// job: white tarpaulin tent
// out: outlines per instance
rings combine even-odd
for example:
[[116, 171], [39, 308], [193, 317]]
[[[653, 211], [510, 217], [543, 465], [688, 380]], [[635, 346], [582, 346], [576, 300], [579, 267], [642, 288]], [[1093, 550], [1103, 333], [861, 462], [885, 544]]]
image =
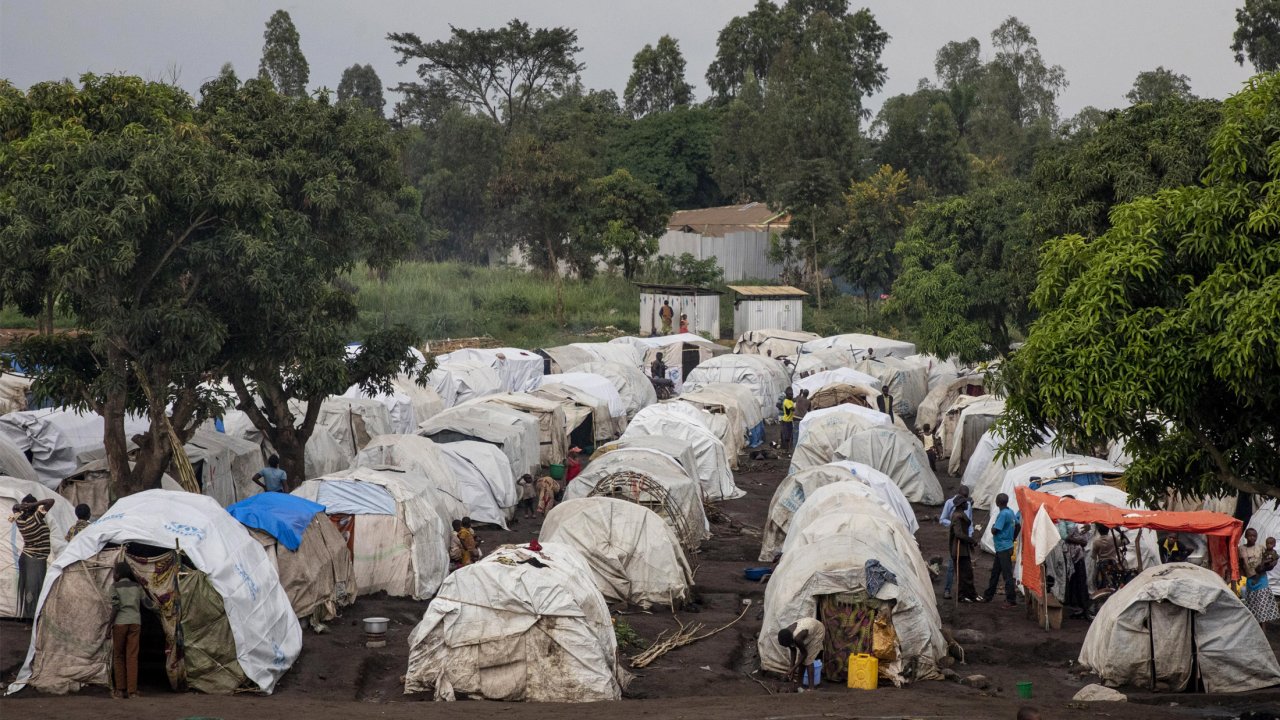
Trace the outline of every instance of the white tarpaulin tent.
[[1179, 692], [1189, 689], [1197, 671], [1207, 693], [1246, 692], [1280, 684], [1280, 666], [1259, 623], [1233, 592], [1214, 572], [1188, 563], [1171, 563], [1147, 569], [1106, 600], [1088, 629], [1078, 661], [1100, 676], [1108, 686], [1132, 685], [1149, 690]]
[[804, 343], [819, 339], [818, 335], [808, 332], [777, 329], [759, 329], [748, 331], [739, 337], [735, 345], [734, 354], [753, 354], [774, 358], [789, 357], [793, 358], [799, 354], [799, 349]]
[[0, 373], [0, 415], [26, 410], [28, 402], [27, 395], [33, 382], [31, 378], [13, 373]]
[[947, 383], [932, 386], [918, 407], [915, 422], [916, 426], [923, 428], [923, 424], [928, 424], [936, 431], [940, 428], [945, 414], [958, 397], [968, 397], [973, 390], [985, 395], [985, 374], [966, 374]]
[[[1273, 500], [1265, 503], [1255, 510], [1247, 527], [1253, 529], [1258, 533], [1259, 543], [1265, 543], [1266, 538], [1275, 537], [1280, 543], [1280, 502]], [[1280, 563], [1268, 573], [1269, 585], [1271, 592], [1276, 595], [1280, 596]]]
[[681, 390], [686, 368], [694, 367], [711, 358], [729, 353], [729, 349], [691, 333], [682, 333], [664, 336], [646, 337], [625, 336], [612, 339], [609, 344], [627, 345], [643, 353], [643, 370], [648, 373], [651, 369], [651, 365], [660, 352], [663, 356], [664, 362], [667, 366], [667, 378], [673, 381], [677, 392]]
[[[858, 504], [854, 501], [844, 507], [856, 507], [856, 512], [822, 515], [806, 527], [793, 527], [796, 538], [775, 569], [766, 588], [763, 624], [757, 639], [762, 669], [779, 674], [789, 671], [788, 650], [777, 643], [777, 632], [802, 618], [816, 618], [821, 597], [839, 595], [869, 596], [881, 604], [876, 614], [889, 613], [897, 642], [893, 659], [881, 658], [879, 665], [880, 675], [899, 685], [907, 681], [939, 678], [937, 663], [947, 653], [930, 576], [911, 533], [870, 499]], [[868, 587], [866, 565], [872, 559], [894, 574], [896, 581], [881, 583], [873, 595]], [[834, 666], [829, 657], [825, 665]]]
[[[445, 408], [450, 407], [456, 404], [459, 390], [459, 382], [453, 375], [452, 370], [438, 363], [435, 368], [428, 374], [427, 381], [428, 385], [440, 398]], [[419, 418], [419, 424], [427, 418]]]
[[538, 421], [539, 431], [539, 461], [541, 465], [549, 465], [563, 462], [567, 455], [570, 428], [560, 402], [535, 396], [525, 392], [518, 393], [501, 393], [485, 397], [477, 402], [484, 404], [498, 404], [530, 415]]
[[766, 421], [776, 418], [778, 414], [777, 406], [791, 380], [781, 364], [772, 359], [756, 355], [734, 355], [730, 354], [712, 358], [702, 363], [685, 377], [685, 388], [695, 390], [712, 383], [730, 383], [744, 385], [751, 390]]
[[542, 381], [543, 385], [554, 384], [564, 385], [576, 388], [602, 399], [606, 402], [610, 414], [619, 425], [619, 433], [627, 415], [627, 408], [613, 381], [602, 375], [583, 372], [571, 372], [543, 376]]
[[890, 426], [894, 424], [893, 419], [888, 415], [870, 408], [850, 403], [843, 403], [832, 407], [809, 411], [799, 423], [797, 439], [802, 439], [806, 430], [825, 417], [841, 413], [858, 416], [865, 419], [874, 425], [881, 425]]
[[793, 474], [807, 468], [828, 463], [836, 459], [836, 453], [839, 447], [857, 432], [874, 427], [877, 423], [871, 419], [855, 413], [840, 412], [822, 414], [806, 425], [793, 451], [788, 474]]
[[677, 398], [678, 402], [686, 403], [708, 412], [711, 416], [713, 430], [725, 445], [732, 470], [738, 470], [738, 456], [743, 450], [744, 446], [757, 447], [764, 442], [764, 430], [763, 419], [753, 397], [748, 389], [739, 385], [720, 383], [712, 383], [695, 390], [684, 392]]
[[[692, 549], [711, 536], [705, 512], [701, 485], [671, 454], [649, 447], [620, 447], [598, 454], [565, 489], [565, 500], [593, 496], [617, 497], [645, 506], [662, 516], [673, 528], [683, 544]], [[652, 481], [653, 487], [640, 479], [639, 475]]]
[[213, 498], [223, 507], [262, 491], [252, 480], [253, 475], [264, 466], [261, 447], [252, 442], [199, 427], [184, 447], [186, 453], [197, 475], [197, 480], [203, 494]]
[[437, 362], [450, 366], [458, 362], [468, 362], [480, 364], [491, 368], [500, 379], [501, 388], [510, 392], [527, 392], [537, 387], [544, 370], [544, 359], [536, 353], [518, 348], [503, 347], [487, 349], [471, 348], [456, 350], [440, 356]]
[[248, 680], [268, 694], [300, 654], [302, 631], [272, 562], [258, 541], [211, 498], [191, 493], [149, 490], [120, 499], [104, 516], [77, 535], [56, 560], [50, 564], [40, 598], [36, 626], [23, 668], [8, 692], [14, 692], [29, 682], [38, 689], [67, 691], [82, 683], [107, 685], [110, 669], [109, 629], [111, 605], [104, 597], [57, 598], [61, 610], [70, 610], [64, 603], [84, 604], [78, 615], [96, 614], [101, 621], [102, 648], [80, 642], [88, 656], [81, 658], [61, 657], [46, 663], [37, 651], [47, 632], [57, 635], [54, 619], [43, 616], [51, 595], [57, 595], [60, 577], [73, 573], [78, 563], [88, 563], [109, 544], [141, 543], [159, 548], [180, 547], [195, 569], [205, 574], [221, 599], [235, 646], [234, 659]]
[[[314, 433], [324, 432], [332, 438], [348, 463], [372, 437], [396, 432], [386, 407], [379, 401], [367, 398], [330, 397], [324, 401], [317, 419]], [[300, 418], [305, 410], [305, 404], [298, 404], [302, 406], [294, 415]]]
[[911, 505], [891, 478], [865, 464], [846, 461], [815, 466], [788, 476], [778, 486], [770, 501], [759, 560], [771, 563], [780, 550], [795, 514], [816, 491], [829, 485], [848, 482], [860, 486], [853, 491], [874, 498], [893, 516], [898, 518], [913, 535], [918, 529], [918, 523]]
[[559, 504], [547, 514], [540, 535], [542, 541], [568, 545], [578, 551], [589, 565], [596, 586], [608, 601], [629, 603], [644, 608], [654, 605], [678, 606], [688, 599], [693, 580], [693, 573], [680, 546], [679, 538], [661, 516], [638, 504], [607, 497], [591, 497], [571, 500]]
[[947, 448], [949, 460], [947, 473], [953, 476], [958, 475], [965, 462], [971, 457], [981, 438], [992, 425], [1004, 412], [1006, 403], [1004, 399], [990, 396], [985, 396], [968, 404], [961, 410], [948, 439], [943, 441]]
[[346, 538], [354, 537], [353, 568], [360, 593], [367, 594], [385, 591], [389, 595], [425, 599], [433, 596], [448, 572], [448, 550], [452, 529], [437, 509], [441, 503], [426, 478], [415, 472], [392, 468], [377, 469], [355, 468], [305, 482], [292, 493], [325, 506], [327, 515], [347, 515], [352, 528], [343, 533]]
[[865, 387], [878, 395], [882, 384], [879, 378], [860, 371], [845, 367], [841, 367], [822, 371], [795, 378], [791, 384], [793, 394], [798, 395], [801, 390], [809, 390], [811, 396], [823, 388], [831, 385], [842, 384]]
[[784, 362], [791, 363], [793, 378], [803, 378], [821, 372], [844, 368], [850, 368], [856, 364], [859, 353], [845, 348], [828, 348], [810, 351], [804, 351], [798, 356], [784, 359]]
[[0, 475], [0, 508], [6, 519], [0, 526], [0, 618], [11, 618], [17, 616], [18, 559], [24, 543], [15, 523], [8, 520], [12, 506], [18, 504], [28, 493], [39, 500], [54, 499], [54, 505], [46, 516], [50, 529], [51, 552], [50, 561], [55, 560], [65, 546], [65, 534], [76, 521], [74, 506], [55, 492], [33, 480]]
[[[697, 469], [697, 476], [706, 498], [713, 501], [742, 497], [745, 493], [735, 486], [725, 447], [710, 429], [686, 411], [667, 403], [646, 407], [632, 419], [623, 435], [623, 439], [640, 436], [662, 436], [684, 440], [693, 447]], [[684, 408], [707, 415], [709, 414], [685, 403]]]
[[421, 425], [418, 434], [430, 438], [439, 444], [463, 440], [476, 440], [490, 443], [499, 447], [508, 458], [514, 476], [518, 477], [526, 473], [538, 474], [540, 462], [539, 437], [540, 432], [538, 420], [530, 415], [505, 406], [480, 403], [468, 403], [450, 408]]
[[439, 504], [435, 508], [438, 514], [448, 520], [459, 519], [470, 514], [470, 508], [466, 501], [460, 478], [451, 470], [441, 451], [441, 446], [424, 437], [412, 435], [389, 434], [374, 437], [353, 459], [351, 467], [372, 469], [395, 468], [406, 471], [405, 479], [423, 479], [436, 491], [433, 496]]
[[809, 341], [801, 346], [801, 353], [807, 353], [832, 348], [852, 351], [858, 359], [864, 357], [869, 349], [874, 351], [875, 358], [892, 357], [905, 358], [916, 353], [915, 345], [909, 342], [894, 340], [873, 335], [855, 333], [824, 337]]
[[[1073, 483], [1061, 483], [1042, 488], [1043, 492], [1060, 497], [1068, 495], [1079, 501], [1130, 509], [1148, 509], [1145, 504], [1129, 500], [1126, 493], [1120, 489], [1105, 485], [1092, 485], [1078, 486]], [[1123, 563], [1125, 568], [1139, 571], [1159, 564], [1161, 560], [1157, 533], [1151, 529], [1123, 530], [1129, 542], [1124, 551]], [[1061, 540], [1057, 526], [1050, 529], [1053, 542], [1045, 542], [1033, 535], [1033, 542], [1037, 556], [1043, 559]], [[994, 544], [989, 521], [983, 530], [980, 542], [982, 549], [994, 554]], [[1091, 553], [1085, 553], [1086, 571], [1090, 588], [1095, 588], [1095, 561]], [[1065, 599], [1065, 581], [1060, 588], [1056, 584], [1051, 590], [1060, 601]], [[1016, 578], [1020, 583], [1022, 575], [1022, 563], [1015, 563], [1014, 572]], [[1099, 536], [1093, 528], [1085, 528], [1090, 540], [1096, 540]], [[1016, 510], [1014, 495], [1010, 490], [1011, 506]]]
[[[555, 382], [547, 382], [543, 382], [532, 394], [539, 397], [560, 402], [566, 415], [566, 422], [572, 442], [575, 432], [586, 431], [581, 426], [589, 418], [591, 422], [591, 444], [615, 438], [621, 434], [620, 424], [611, 411], [608, 400], [583, 389], [568, 384]], [[616, 390], [602, 378], [608, 386], [611, 393], [616, 397]], [[620, 408], [621, 402], [619, 397], [618, 402]]]
[[907, 360], [924, 364], [928, 371], [928, 385], [930, 392], [937, 387], [945, 387], [955, 380], [960, 375], [960, 371], [954, 361], [942, 359], [930, 354], [918, 354], [907, 356]]
[[503, 546], [478, 562], [462, 568], [450, 575], [410, 636], [410, 652], [405, 682], [405, 693], [432, 692], [438, 700], [452, 700], [462, 696], [501, 701], [578, 702], [617, 700], [621, 697], [616, 639], [608, 607], [593, 583], [587, 561], [571, 547], [547, 541], [539, 552], [516, 546]]
[[499, 448], [489, 443], [473, 441], [458, 441], [440, 445], [445, 461], [458, 478], [472, 519], [482, 522], [490, 522], [505, 528], [505, 523], [488, 518], [499, 517], [508, 520], [513, 517], [519, 498], [519, 490], [506, 457]]
[[604, 377], [611, 383], [622, 401], [626, 416], [631, 417], [645, 407], [658, 401], [656, 392], [648, 376], [637, 367], [609, 362], [593, 362], [576, 367], [572, 373], [555, 376], [557, 382], [564, 382], [577, 385], [576, 380], [569, 380], [570, 376], [581, 374], [592, 374]]
[[928, 370], [923, 364], [896, 357], [878, 357], [874, 359], [864, 359], [855, 368], [860, 371], [878, 378], [883, 386], [887, 386], [893, 396], [894, 413], [908, 419], [915, 417], [917, 409], [928, 393]]
[[0, 434], [0, 475], [38, 482], [39, 476], [23, 453], [7, 436]]
[[1032, 460], [1056, 457], [1061, 459], [1066, 453], [1052, 449], [1052, 436], [1047, 438], [1029, 454], [1010, 459], [1005, 463], [995, 458], [1003, 442], [1003, 437], [993, 427], [983, 434], [969, 459], [962, 477], [962, 483], [970, 488], [975, 508], [987, 509], [1002, 485], [1006, 470]]
[[685, 394], [646, 409], [642, 414], [650, 411], [654, 408], [663, 407], [664, 411], [680, 415], [696, 422], [709, 430], [724, 445], [727, 462], [731, 471], [738, 469], [738, 454], [743, 450], [745, 434], [738, 419], [723, 412], [726, 405], [736, 409], [736, 400], [731, 396], [717, 395], [713, 392], [698, 391], [692, 394], [693, 397], [700, 397], [711, 402], [719, 411], [714, 413], [699, 403], [687, 400]]
[[[477, 361], [456, 360], [451, 362], [442, 362], [437, 366], [437, 370], [447, 372], [453, 386], [453, 402], [445, 401], [449, 408], [483, 396], [503, 391], [503, 382], [498, 373], [486, 363]], [[443, 392], [441, 397], [446, 397]]]
[[910, 502], [930, 505], [941, 505], [944, 500], [942, 488], [935, 474], [929, 468], [927, 455], [918, 439], [908, 431], [895, 427], [879, 425], [856, 433], [836, 449], [836, 459], [849, 460], [864, 463], [881, 471], [893, 479]]
[[993, 487], [975, 488], [971, 494], [976, 508], [994, 508], [996, 495], [1003, 492], [1008, 495], [1011, 506], [1015, 505], [1014, 488], [1022, 486], [1029, 486], [1033, 477], [1040, 478], [1041, 489], [1046, 491], [1061, 483], [1067, 482], [1074, 486], [1092, 484], [1091, 480], [1072, 480], [1076, 476], [1103, 476], [1108, 478], [1117, 477], [1123, 474], [1123, 470], [1101, 459], [1080, 455], [1068, 454], [1054, 457], [1033, 459], [1022, 462], [1003, 471], [999, 485]]
[[[85, 463], [104, 457], [104, 423], [101, 416], [91, 412], [81, 413], [64, 408], [48, 408], [39, 410], [23, 411], [0, 416], [0, 431], [21, 453], [30, 453], [30, 462], [41, 482], [51, 489], [56, 489], [61, 480]], [[126, 439], [147, 431], [150, 424], [145, 417], [130, 414], [125, 417], [124, 430]]]
[[419, 424], [443, 410], [446, 406], [444, 401], [437, 391], [430, 385], [422, 386], [408, 376], [402, 374], [391, 380], [393, 388], [390, 393], [367, 393], [357, 385], [351, 386], [342, 396], [348, 398], [364, 398], [378, 401], [387, 409], [392, 428], [392, 432], [406, 434], [414, 432]]

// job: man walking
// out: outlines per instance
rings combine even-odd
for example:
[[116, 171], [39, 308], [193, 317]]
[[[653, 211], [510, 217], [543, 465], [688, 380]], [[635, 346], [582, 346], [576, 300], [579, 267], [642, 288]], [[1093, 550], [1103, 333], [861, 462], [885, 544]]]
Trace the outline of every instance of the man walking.
[[[965, 537], [972, 539], [972, 506], [969, 502], [969, 486], [961, 485], [956, 494], [945, 502], [939, 520], [940, 525], [949, 528], [953, 527], [952, 517], [957, 510], [961, 508], [966, 520]], [[944, 585], [944, 599], [950, 599], [956, 569], [957, 557], [955, 552], [949, 552], [947, 570]]]
[[661, 335], [667, 335], [671, 334], [674, 311], [670, 306], [669, 301], [664, 300], [663, 305], [659, 311], [659, 315], [661, 322]]
[[784, 397], [778, 406], [780, 410], [781, 438], [781, 447], [788, 452], [792, 451], [794, 423], [794, 416], [796, 404], [793, 398], [792, 388], [788, 387], [785, 391]]
[[[979, 600], [974, 582], [971, 554], [975, 542], [972, 538], [971, 509], [968, 499], [958, 496], [952, 504], [954, 509], [949, 518], [949, 564], [954, 564], [957, 596], [960, 602], [969, 603]], [[949, 571], [947, 578], [947, 587], [950, 588], [951, 576]], [[949, 592], [943, 598], [950, 598]]]
[[1012, 553], [1014, 542], [1020, 530], [1020, 526], [1016, 513], [1008, 507], [1008, 494], [1001, 493], [996, 496], [997, 511], [991, 525], [996, 555], [987, 589], [983, 597], [983, 602], [991, 602], [994, 598], [1000, 578], [1004, 577], [1006, 603], [1002, 606], [1006, 609], [1016, 607], [1015, 581], [1013, 576]]

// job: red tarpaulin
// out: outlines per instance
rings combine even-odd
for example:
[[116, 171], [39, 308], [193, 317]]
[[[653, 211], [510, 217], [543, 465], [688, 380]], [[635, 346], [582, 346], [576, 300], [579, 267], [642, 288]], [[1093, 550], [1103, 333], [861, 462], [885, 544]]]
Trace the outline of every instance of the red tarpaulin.
[[1207, 511], [1179, 512], [1129, 509], [1065, 498], [1023, 487], [1017, 487], [1014, 492], [1022, 516], [1019, 552], [1022, 564], [1022, 582], [1025, 588], [1039, 597], [1043, 596], [1042, 580], [1031, 541], [1032, 525], [1042, 506], [1054, 522], [1065, 520], [1078, 523], [1099, 523], [1111, 528], [1148, 529], [1159, 531], [1205, 534], [1214, 571], [1225, 578], [1234, 581], [1240, 577], [1237, 547], [1243, 532], [1243, 523], [1229, 515]]

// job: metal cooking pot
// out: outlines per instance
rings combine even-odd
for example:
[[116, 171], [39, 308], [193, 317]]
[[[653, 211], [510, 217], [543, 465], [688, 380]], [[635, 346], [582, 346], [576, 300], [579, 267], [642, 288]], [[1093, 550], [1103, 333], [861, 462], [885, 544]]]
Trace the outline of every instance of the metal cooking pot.
[[389, 619], [384, 617], [370, 617], [363, 619], [363, 623], [364, 631], [369, 634], [382, 634], [387, 631], [389, 623]]

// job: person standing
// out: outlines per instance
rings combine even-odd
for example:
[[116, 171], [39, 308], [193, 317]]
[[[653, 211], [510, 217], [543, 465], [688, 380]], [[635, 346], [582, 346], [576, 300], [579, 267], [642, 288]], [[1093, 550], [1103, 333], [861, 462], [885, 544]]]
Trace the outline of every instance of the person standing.
[[91, 509], [87, 504], [81, 503], [76, 506], [75, 512], [77, 519], [76, 523], [69, 529], [65, 536], [65, 540], [69, 542], [82, 531], [90, 525]]
[[679, 333], [684, 334], [689, 333], [689, 328], [687, 314], [681, 313], [679, 320]]
[[268, 467], [260, 469], [251, 479], [257, 485], [267, 492], [289, 492], [286, 472], [279, 468], [279, 457], [273, 453], [268, 459]]
[[[1093, 619], [1089, 612], [1091, 603], [1088, 590], [1087, 575], [1085, 557], [1088, 541], [1085, 529], [1077, 523], [1066, 520], [1061, 520], [1056, 523], [1060, 538], [1063, 542], [1063, 551], [1066, 562], [1066, 584], [1064, 606], [1075, 609], [1071, 617], [1077, 619]], [[1063, 499], [1076, 499], [1071, 495], [1065, 495]]]
[[1018, 534], [1020, 527], [1016, 513], [1008, 507], [1008, 494], [1001, 493], [996, 496], [997, 511], [991, 526], [996, 555], [987, 589], [983, 597], [983, 602], [992, 602], [996, 593], [999, 580], [1003, 575], [1005, 590], [1005, 600], [1004, 608], [1016, 607], [1016, 585], [1013, 573], [1012, 553], [1015, 540]]
[[666, 379], [667, 367], [664, 361], [664, 353], [658, 352], [650, 368], [652, 378], [656, 380]]
[[894, 398], [889, 387], [886, 383], [883, 387], [880, 397], [877, 399], [878, 409], [883, 413], [890, 416], [892, 422], [894, 418]]
[[788, 387], [785, 391], [784, 397], [778, 406], [780, 410], [781, 436], [780, 440], [782, 448], [789, 453], [792, 449], [793, 444], [794, 414], [796, 405], [793, 396], [792, 388]]
[[1117, 590], [1126, 580], [1123, 566], [1127, 545], [1127, 540], [1118, 529], [1114, 530], [1100, 523], [1095, 525], [1097, 533], [1092, 542], [1091, 552], [1095, 562], [1095, 585], [1098, 590], [1106, 589]]
[[798, 442], [800, 426], [803, 419], [811, 409], [811, 401], [810, 394], [808, 389], [802, 389], [799, 395], [795, 400], [795, 409], [793, 414], [794, 420], [793, 436], [794, 440]]
[[27, 494], [20, 503], [13, 505], [9, 522], [15, 524], [23, 540], [23, 548], [18, 557], [18, 591], [17, 617], [21, 619], [33, 619], [46, 572], [48, 559], [51, 551], [50, 528], [48, 524], [47, 514], [54, 504], [53, 498], [37, 501], [33, 495]]
[[[958, 489], [956, 494], [945, 502], [939, 517], [939, 522], [943, 527], [952, 528], [952, 516], [958, 507], [963, 507], [967, 526], [966, 537], [972, 538], [972, 506], [969, 502], [970, 489], [962, 484]], [[950, 599], [956, 567], [957, 560], [955, 552], [948, 552], [947, 569], [944, 585], [944, 599]], [[972, 584], [972, 575], [970, 567], [970, 584]]]
[[460, 520], [460, 528], [457, 532], [457, 536], [462, 549], [462, 556], [459, 564], [463, 566], [469, 565], [479, 559], [479, 553], [474, 532], [471, 526], [471, 518], [465, 517]]
[[1245, 531], [1245, 542], [1239, 549], [1241, 570], [1246, 579], [1242, 599], [1260, 624], [1280, 619], [1280, 613], [1277, 609], [1275, 598], [1270, 589], [1267, 574], [1275, 565], [1274, 539], [1268, 539], [1271, 549], [1270, 555], [1261, 543], [1257, 543], [1257, 529], [1251, 528]]
[[811, 687], [816, 687], [818, 680], [814, 664], [822, 650], [825, 640], [825, 627], [815, 618], [802, 618], [796, 622], [778, 632], [777, 638], [779, 645], [789, 650], [790, 658], [787, 681], [799, 681], [802, 685], [807, 684]]
[[144, 590], [137, 582], [128, 562], [121, 561], [115, 566], [111, 597], [113, 613], [112, 628], [113, 668], [113, 685], [112, 698], [124, 699], [140, 696], [137, 690], [138, 660], [141, 618], [140, 606], [144, 604]]
[[[926, 423], [922, 426], [921, 435], [922, 444], [925, 450], [931, 471], [936, 472], [936, 464], [938, 453], [937, 449], [939, 442], [937, 437], [930, 425]], [[967, 491], [967, 487], [963, 486]]]
[[[954, 507], [949, 518], [949, 563], [954, 564], [957, 596], [960, 602], [969, 603], [979, 601], [974, 581], [971, 553], [975, 543], [972, 537], [971, 507], [968, 498], [958, 496], [947, 502]], [[950, 598], [949, 590], [952, 576], [949, 571], [947, 578], [947, 591], [943, 598]]]
[[659, 315], [661, 323], [661, 335], [667, 335], [671, 334], [674, 311], [670, 306], [669, 301], [664, 300], [663, 305], [659, 311]]

